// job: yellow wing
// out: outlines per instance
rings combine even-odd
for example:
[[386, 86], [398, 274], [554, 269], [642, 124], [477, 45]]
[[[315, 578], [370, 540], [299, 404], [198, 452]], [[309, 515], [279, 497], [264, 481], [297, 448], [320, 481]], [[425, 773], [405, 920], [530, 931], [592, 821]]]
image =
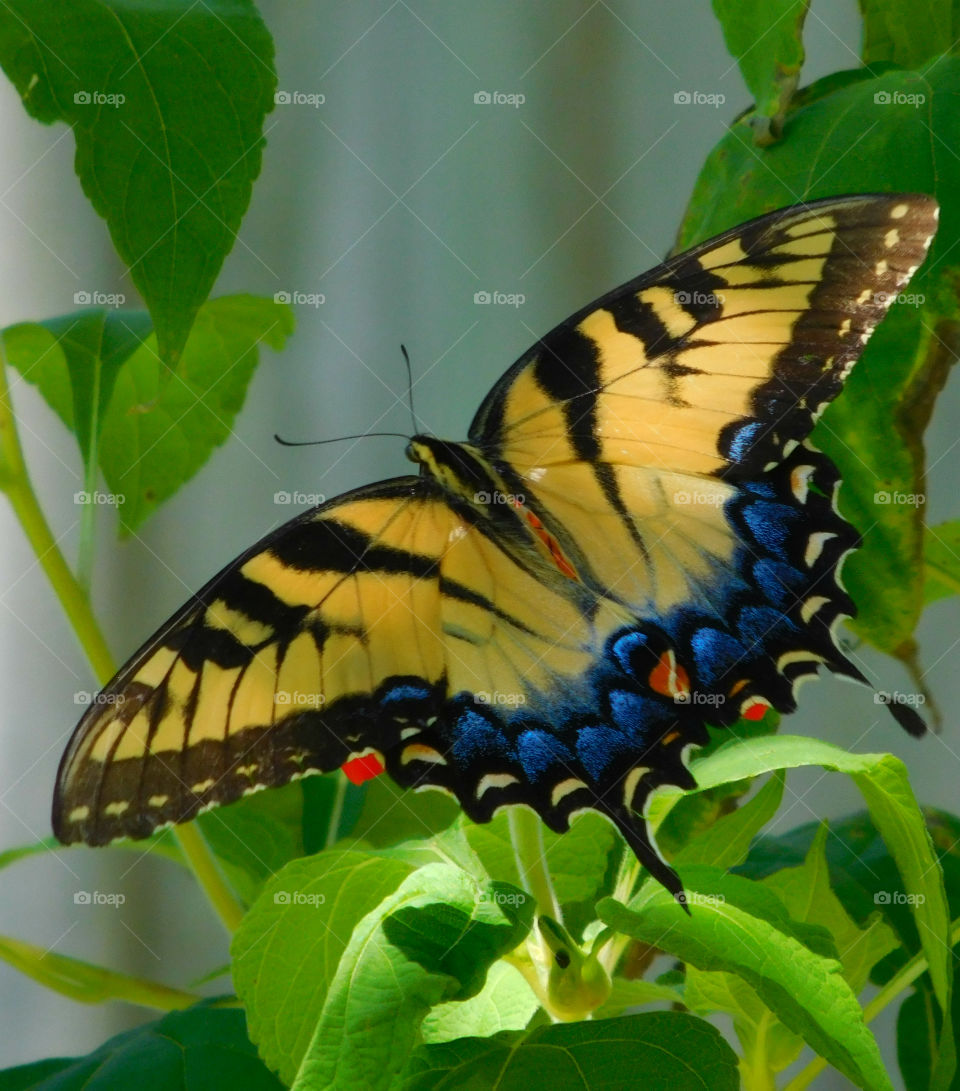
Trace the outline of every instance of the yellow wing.
[[544, 587], [537, 575], [508, 555], [468, 509], [455, 510], [431, 481], [409, 477], [364, 489], [298, 518], [256, 546], [218, 575], [131, 660], [85, 714], [60, 765], [53, 823], [59, 839], [101, 844], [122, 836], [144, 837], [159, 825], [185, 821], [201, 810], [312, 771], [326, 771], [373, 754], [402, 785], [429, 781], [463, 796], [467, 809], [478, 810], [476, 787], [468, 761], [450, 765], [450, 698], [460, 694], [460, 706], [516, 707], [535, 703], [538, 694], [575, 690], [598, 655], [597, 625], [609, 630], [591, 595], [580, 602]]

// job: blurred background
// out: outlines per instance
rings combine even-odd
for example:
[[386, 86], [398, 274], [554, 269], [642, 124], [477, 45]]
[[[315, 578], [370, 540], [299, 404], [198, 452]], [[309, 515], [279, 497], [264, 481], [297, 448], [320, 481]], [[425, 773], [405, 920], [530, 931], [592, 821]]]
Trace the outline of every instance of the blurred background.
[[[410, 431], [402, 342], [411, 353], [416, 411], [429, 432], [461, 439], [482, 396], [501, 372], [540, 335], [595, 296], [657, 263], [669, 250], [702, 161], [750, 98], [707, 4], [557, 0], [549, 5], [388, 0], [294, 4], [270, 0], [259, 5], [276, 42], [280, 90], [325, 96], [321, 106], [282, 104], [268, 117], [264, 167], [241, 233], [214, 292], [298, 293], [297, 332], [280, 356], [266, 350], [231, 439], [138, 536], [118, 544], [112, 511], [101, 512], [93, 599], [115, 656], [121, 661], [219, 567], [295, 511], [273, 501], [277, 491], [334, 494], [406, 470], [402, 440], [374, 438], [315, 448], [283, 449], [271, 438], [316, 439], [380, 429]], [[228, 960], [227, 938], [188, 876], [169, 863], [137, 854], [80, 851], [46, 853], [0, 873], [0, 931], [62, 953], [183, 985]], [[49, 810], [57, 761], [80, 712], [73, 694], [96, 688], [85, 660], [9, 509], [0, 502], [0, 687], [0, 851], [50, 835]], [[74, 139], [64, 124], [47, 129], [28, 119], [11, 85], [0, 80], [4, 151], [0, 165], [0, 325], [69, 312], [77, 291], [123, 292], [128, 307], [141, 305], [73, 174]], [[928, 685], [946, 716], [942, 735], [918, 742], [905, 736], [867, 691], [829, 679], [806, 689], [789, 731], [820, 735], [846, 748], [894, 751], [907, 761], [921, 802], [957, 809], [957, 599], [929, 608], [917, 634]], [[0, 1066], [92, 1050], [113, 1032], [151, 1017], [133, 1006], [80, 1006], [47, 991], [0, 962]], [[81, 469], [75, 443], [32, 388], [10, 375], [27, 458], [39, 496], [69, 561], [75, 556]], [[860, 29], [856, 3], [816, 1], [807, 22], [805, 83], [837, 69], [857, 67]], [[928, 521], [960, 515], [951, 466], [958, 428], [958, 382], [954, 374], [928, 432]], [[863, 802], [848, 778], [791, 771], [778, 829], [861, 808]], [[886, 689], [910, 688], [900, 665], [862, 647], [858, 652]], [[123, 906], [77, 906], [77, 890], [123, 892]], [[686, 89], [725, 97], [720, 106], [675, 104], [673, 95]], [[890, 1012], [876, 1031], [893, 1064], [893, 1020]], [[482, 92], [524, 97], [520, 105], [475, 102]], [[511, 303], [475, 303], [478, 292], [523, 297]], [[818, 1087], [848, 1086], [839, 1076], [824, 1075]]]

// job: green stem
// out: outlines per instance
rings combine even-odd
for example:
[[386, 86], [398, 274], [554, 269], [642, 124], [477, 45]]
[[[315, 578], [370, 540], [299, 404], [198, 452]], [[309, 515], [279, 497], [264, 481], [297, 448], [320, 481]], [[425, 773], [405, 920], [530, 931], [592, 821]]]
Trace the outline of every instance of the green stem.
[[349, 782], [342, 770], [338, 770], [336, 777], [335, 790], [323, 848], [328, 849], [339, 839], [339, 831]]
[[[81, 507], [76, 572], [77, 582], [86, 595], [89, 596], [92, 580], [94, 555], [96, 506], [91, 500]], [[85, 491], [88, 498], [92, 498], [97, 482], [97, 469], [96, 462], [91, 460], [88, 465], [85, 482]]]
[[201, 1000], [200, 996], [144, 979], [117, 973], [71, 957], [56, 954], [16, 939], [0, 936], [0, 958], [46, 987], [81, 1002], [96, 1003], [108, 1000], [119, 1000], [162, 1011], [168, 1011], [186, 1008]]
[[[928, 969], [928, 964], [924, 955], [921, 953], [916, 955], [902, 967], [900, 971], [889, 980], [863, 1009], [865, 1023], [870, 1022]], [[784, 1091], [800, 1091], [809, 1086], [819, 1073], [826, 1067], [827, 1062], [818, 1055], [785, 1086]], [[951, 923], [949, 944], [951, 949], [960, 941], [960, 917]]]
[[203, 837], [196, 823], [191, 822], [177, 827], [173, 831], [180, 847], [202, 889], [227, 930], [232, 933], [237, 929], [243, 917], [245, 910], [223, 877], [217, 864], [216, 859]]
[[562, 918], [545, 860], [541, 819], [526, 807], [513, 806], [508, 809], [509, 828], [519, 875], [527, 890], [533, 895], [536, 902], [538, 915], [546, 915], [561, 923]]
[[[6, 493], [40, 564], [46, 574], [101, 685], [105, 684], [115, 675], [115, 665], [87, 596], [75, 577], [58, 546], [34, 493], [24, 461], [8, 386], [4, 361], [0, 357], [0, 490]], [[228, 930], [234, 930], [244, 911], [220, 874], [211, 853], [197, 831], [191, 827], [182, 827], [176, 831], [180, 846], [208, 898]]]

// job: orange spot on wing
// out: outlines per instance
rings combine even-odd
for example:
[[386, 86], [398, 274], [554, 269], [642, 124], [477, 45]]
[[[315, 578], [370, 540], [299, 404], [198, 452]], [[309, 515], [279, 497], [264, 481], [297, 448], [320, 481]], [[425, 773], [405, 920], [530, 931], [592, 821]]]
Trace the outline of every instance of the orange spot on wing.
[[667, 746], [680, 737], [681, 733], [678, 731], [671, 731], [661, 739], [661, 745]]
[[377, 755], [372, 754], [349, 760], [341, 767], [348, 780], [356, 786], [385, 772], [385, 767]]
[[560, 572], [568, 578], [575, 580], [580, 580], [577, 572], [565, 555], [556, 539], [544, 528], [542, 522], [534, 513], [527, 510], [521, 502], [514, 498], [510, 502], [518, 511], [522, 512], [524, 518], [536, 537], [544, 544], [554, 563]]
[[678, 664], [672, 650], [668, 650], [661, 655], [657, 664], [650, 673], [648, 681], [654, 691], [669, 697], [675, 697], [679, 694], [687, 695], [690, 691], [689, 677], [683, 666]]

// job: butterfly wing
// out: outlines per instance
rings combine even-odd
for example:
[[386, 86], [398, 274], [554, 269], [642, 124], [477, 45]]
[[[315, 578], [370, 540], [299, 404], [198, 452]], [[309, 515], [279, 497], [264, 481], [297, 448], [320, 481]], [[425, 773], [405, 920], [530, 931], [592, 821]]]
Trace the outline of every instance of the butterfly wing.
[[429, 478], [403, 478], [357, 491], [291, 521], [223, 570], [146, 644], [97, 698], [78, 726], [59, 768], [53, 824], [60, 840], [101, 844], [123, 836], [144, 837], [159, 825], [183, 822], [202, 810], [313, 771], [327, 771], [372, 754], [404, 786], [436, 785], [450, 790], [476, 818], [489, 818], [493, 810], [479, 785], [486, 773], [502, 788], [521, 784], [524, 772], [510, 740], [496, 738], [498, 706], [536, 704], [543, 695], [574, 691], [597, 656], [595, 600], [587, 594], [581, 602], [544, 585], [533, 550], [525, 567], [522, 543], [512, 543], [510, 552], [470, 505], [458, 505]]
[[[520, 359], [490, 392], [471, 426], [471, 440], [500, 467], [511, 489], [523, 495], [593, 589], [666, 627], [683, 654], [685, 672], [713, 702], [739, 694], [713, 717], [728, 722], [760, 700], [790, 712], [796, 682], [822, 663], [862, 680], [862, 676], [837, 650], [830, 631], [839, 616], [853, 613], [853, 604], [836, 583], [839, 564], [858, 536], [834, 509], [838, 475], [828, 460], [804, 442], [821, 410], [838, 392], [875, 326], [926, 254], [936, 226], [937, 202], [922, 195], [867, 195], [826, 200], [773, 213], [720, 235], [608, 294], [553, 330]], [[908, 713], [899, 717], [911, 731], [921, 727]]]

